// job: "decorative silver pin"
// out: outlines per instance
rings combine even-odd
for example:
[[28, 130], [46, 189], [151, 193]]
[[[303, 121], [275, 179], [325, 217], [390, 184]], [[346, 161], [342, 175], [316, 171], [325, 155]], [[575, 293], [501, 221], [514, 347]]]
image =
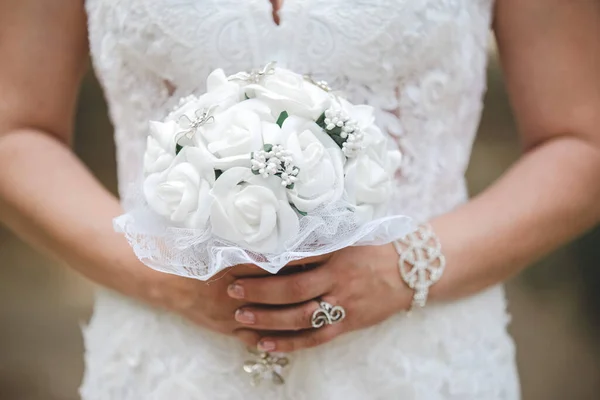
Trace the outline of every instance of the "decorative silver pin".
[[257, 358], [253, 360], [246, 361], [243, 366], [244, 371], [250, 375], [252, 385], [257, 386], [264, 380], [270, 378], [274, 384], [281, 385], [285, 383], [282, 373], [283, 369], [290, 363], [287, 357], [277, 356], [267, 352], [262, 352], [252, 348], [247, 350]]
[[240, 72], [229, 77], [228, 80], [237, 80], [244, 81], [250, 84], [258, 84], [265, 76], [269, 75], [273, 75], [275, 72], [276, 62], [272, 61], [267, 64], [266, 66], [261, 69], [255, 69], [250, 72]]
[[314, 80], [314, 79], [311, 74], [307, 74], [303, 76], [305, 80], [309, 82], [318, 87], [326, 92], [332, 92], [333, 89], [331, 88], [327, 82], [323, 80], [319, 81]]
[[185, 114], [180, 117], [178, 121], [179, 127], [184, 130], [177, 133], [176, 138], [176, 142], [184, 136], [191, 140], [192, 138], [200, 126], [201, 126], [214, 121], [214, 117], [212, 114], [217, 106], [214, 105], [204, 109], [199, 109], [195, 111], [195, 118], [192, 120]]

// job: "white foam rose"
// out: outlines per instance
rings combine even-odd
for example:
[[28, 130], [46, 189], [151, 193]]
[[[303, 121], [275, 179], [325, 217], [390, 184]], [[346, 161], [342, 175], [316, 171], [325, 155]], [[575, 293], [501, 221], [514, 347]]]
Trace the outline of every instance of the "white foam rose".
[[362, 104], [360, 105], [355, 105], [343, 98], [337, 98], [339, 105], [344, 112], [352, 119], [357, 122], [359, 127], [363, 129], [368, 128], [374, 126], [375, 119], [374, 110], [372, 106]]
[[344, 186], [344, 174], [343, 167], [345, 158], [340, 148], [314, 121], [290, 115], [283, 124], [280, 130], [265, 132], [264, 142], [272, 144], [280, 144], [291, 153], [294, 165], [300, 169], [297, 179], [292, 190], [288, 190], [288, 197], [297, 209], [304, 212], [309, 212], [320, 206], [339, 200], [343, 194]]
[[263, 77], [260, 84], [253, 84], [246, 86], [246, 92], [251, 97], [260, 99], [264, 101], [272, 108], [274, 116], [278, 117], [281, 112], [285, 111], [290, 115], [295, 115], [310, 119], [316, 120], [329, 106], [331, 102], [331, 96], [322, 89], [305, 80], [303, 76], [288, 70], [279, 68], [275, 68], [275, 73]]
[[357, 157], [349, 159], [345, 167], [345, 179], [346, 191], [350, 202], [356, 205], [355, 211], [360, 221], [368, 221], [386, 216], [394, 184], [394, 176], [400, 165], [401, 153], [396, 149], [392, 149], [386, 138], [374, 124], [363, 129], [367, 132], [365, 136], [365, 148]]
[[144, 172], [146, 175], [164, 171], [170, 166], [174, 159], [176, 150], [175, 136], [178, 130], [177, 123], [170, 121], [165, 123], [154, 121], [150, 121], [149, 126], [149, 134], [147, 138], [147, 144], [144, 156]]
[[143, 187], [145, 197], [150, 208], [159, 214], [167, 218], [178, 226], [197, 229], [202, 229], [206, 227], [209, 215], [212, 198], [210, 192], [215, 180], [214, 171], [210, 165], [203, 160], [195, 158], [187, 159], [187, 149], [183, 149], [168, 169], [160, 173], [151, 174], [145, 179]]
[[215, 183], [212, 193], [214, 200], [211, 209], [210, 217], [213, 234], [245, 247], [250, 250], [262, 253], [272, 253], [284, 250], [284, 243], [298, 234], [299, 228], [299, 221], [296, 214], [289, 205], [286, 195], [286, 189], [281, 186], [279, 178], [275, 177], [264, 178], [253, 174], [249, 168], [235, 167], [224, 172]]
[[201, 149], [205, 147], [208, 152], [204, 156], [210, 158], [216, 169], [224, 170], [236, 166], [249, 166], [251, 153], [263, 148], [263, 130], [277, 128], [268, 106], [260, 100], [250, 99], [237, 104], [216, 116], [213, 122], [202, 127], [199, 135], [194, 136], [194, 145]]

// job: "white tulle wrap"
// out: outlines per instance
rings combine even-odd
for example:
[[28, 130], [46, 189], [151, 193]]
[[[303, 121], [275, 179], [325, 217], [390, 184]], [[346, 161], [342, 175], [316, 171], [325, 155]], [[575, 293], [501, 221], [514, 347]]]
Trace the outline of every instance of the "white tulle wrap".
[[388, 206], [392, 195], [394, 178], [400, 165], [401, 155], [376, 126], [371, 106], [351, 104], [326, 86], [288, 70], [272, 66], [249, 73], [241, 73], [227, 77], [220, 68], [209, 75], [205, 95], [187, 97], [162, 121], [150, 121], [139, 204], [115, 220], [115, 229], [125, 233], [140, 260], [154, 269], [183, 276], [206, 280], [225, 268], [241, 264], [255, 264], [274, 274], [291, 261], [332, 252], [348, 246], [384, 244], [403, 236], [413, 229], [412, 221], [406, 216], [388, 214]]

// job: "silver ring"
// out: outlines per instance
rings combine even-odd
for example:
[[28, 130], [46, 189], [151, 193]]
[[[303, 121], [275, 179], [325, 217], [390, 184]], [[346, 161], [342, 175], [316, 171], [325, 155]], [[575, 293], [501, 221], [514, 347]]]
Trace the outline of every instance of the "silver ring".
[[316, 329], [320, 328], [326, 325], [335, 324], [341, 322], [345, 318], [346, 314], [345, 309], [340, 306], [334, 306], [322, 300], [318, 300], [319, 308], [313, 312], [311, 320], [312, 327]]

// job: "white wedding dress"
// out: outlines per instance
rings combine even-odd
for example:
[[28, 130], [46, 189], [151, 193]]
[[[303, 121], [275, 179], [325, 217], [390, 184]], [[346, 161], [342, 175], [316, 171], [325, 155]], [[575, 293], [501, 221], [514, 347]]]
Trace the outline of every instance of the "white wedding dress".
[[[125, 208], [136, 199], [130, 185], [141, 173], [148, 119], [161, 119], [180, 97], [201, 88], [209, 71], [219, 67], [230, 73], [256, 68], [272, 60], [301, 73], [309, 73], [343, 90], [352, 101], [374, 105], [380, 126], [396, 141], [404, 153], [402, 174], [398, 179], [395, 207], [421, 222], [452, 209], [467, 199], [464, 176], [482, 107], [482, 95], [485, 87], [486, 51], [493, 0], [283, 0], [280, 26], [274, 24], [270, 0], [86, 0], [93, 64], [104, 88], [115, 128], [121, 194]], [[209, 332], [167, 312], [160, 311], [105, 290], [98, 292], [94, 315], [85, 331], [87, 369], [81, 389], [83, 400], [321, 400], [413, 400], [470, 400], [519, 399], [519, 388], [513, 343], [506, 331], [508, 320], [503, 288], [498, 286], [472, 297], [448, 304], [433, 304], [411, 316], [398, 315], [377, 326], [343, 336], [329, 344], [292, 354], [283, 387], [267, 382], [253, 388], [241, 365], [252, 356], [234, 339]]]

